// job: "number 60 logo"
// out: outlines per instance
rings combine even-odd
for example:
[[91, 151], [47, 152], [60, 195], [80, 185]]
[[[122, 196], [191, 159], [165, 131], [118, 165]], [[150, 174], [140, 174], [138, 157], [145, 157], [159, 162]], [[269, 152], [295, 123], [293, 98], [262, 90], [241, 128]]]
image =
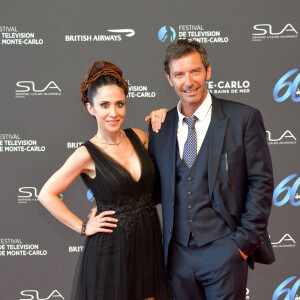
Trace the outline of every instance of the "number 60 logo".
[[[287, 183], [293, 179], [298, 175], [296, 174], [292, 174], [280, 182], [274, 191], [273, 196], [273, 202], [275, 206], [282, 206], [288, 202], [290, 199], [291, 204], [294, 206], [300, 206], [300, 201], [295, 201], [296, 198], [300, 198], [297, 192], [298, 187], [299, 189], [300, 183], [300, 177], [296, 180], [292, 186], [287, 186]], [[279, 201], [278, 196], [285, 191], [286, 193], [283, 199]]]
[[[287, 79], [298, 71], [298, 69], [292, 69], [279, 79], [274, 88], [273, 93], [274, 100], [277, 102], [281, 102], [285, 101], [288, 97], [291, 97], [294, 102], [300, 102], [300, 97], [295, 96], [298, 94], [297, 89], [300, 82], [300, 73], [296, 76], [293, 82], [287, 80]], [[287, 88], [286, 89], [285, 93], [281, 96], [279, 96], [279, 93], [283, 88]]]
[[281, 297], [279, 296], [283, 295], [285, 296], [284, 300], [294, 300], [299, 299], [297, 295], [296, 295], [298, 288], [299, 290], [300, 283], [300, 279], [296, 280], [296, 281], [292, 287], [293, 288], [287, 288], [288, 285], [298, 277], [295, 276], [291, 276], [280, 284], [275, 291], [273, 295], [272, 300], [278, 300], [279, 298], [280, 297], [280, 299], [284, 299]]

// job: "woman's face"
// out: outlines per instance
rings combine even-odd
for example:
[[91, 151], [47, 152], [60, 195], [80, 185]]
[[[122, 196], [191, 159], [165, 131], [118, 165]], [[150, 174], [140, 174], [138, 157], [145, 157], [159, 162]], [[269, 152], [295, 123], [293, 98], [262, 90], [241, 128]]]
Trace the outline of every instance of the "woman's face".
[[107, 86], [103, 86], [97, 89], [97, 92], [93, 99], [93, 106], [89, 103], [87, 103], [87, 109], [91, 115], [95, 116], [98, 124], [98, 128], [105, 131], [112, 132], [117, 132], [120, 128], [124, 120], [126, 114], [125, 95], [123, 89], [116, 85], [109, 85]]

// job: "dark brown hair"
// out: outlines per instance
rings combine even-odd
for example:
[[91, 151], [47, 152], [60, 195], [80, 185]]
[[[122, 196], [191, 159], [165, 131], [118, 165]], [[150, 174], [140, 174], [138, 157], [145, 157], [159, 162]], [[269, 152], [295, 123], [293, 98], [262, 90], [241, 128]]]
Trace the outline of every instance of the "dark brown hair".
[[208, 56], [206, 51], [204, 47], [199, 42], [195, 41], [190, 41], [186, 39], [182, 39], [170, 44], [167, 48], [166, 50], [164, 62], [164, 67], [165, 71], [169, 76], [170, 74], [170, 67], [169, 65], [171, 61], [182, 56], [189, 54], [193, 52], [198, 52], [200, 55], [203, 63], [206, 70], [210, 64]]
[[89, 103], [93, 106], [93, 98], [97, 92], [97, 88], [104, 86], [112, 85], [116, 85], [123, 89], [126, 97], [128, 93], [128, 84], [123, 77], [123, 73], [121, 69], [113, 63], [108, 61], [102, 60], [95, 60], [92, 64], [86, 74], [83, 82], [79, 85], [79, 90], [82, 96], [81, 100], [83, 104]]

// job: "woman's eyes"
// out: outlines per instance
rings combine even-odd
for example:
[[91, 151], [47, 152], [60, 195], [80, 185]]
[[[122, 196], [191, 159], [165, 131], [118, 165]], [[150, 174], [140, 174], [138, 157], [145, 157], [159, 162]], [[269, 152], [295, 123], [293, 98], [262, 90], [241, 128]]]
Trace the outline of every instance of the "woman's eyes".
[[[101, 103], [100, 106], [104, 108], [108, 108], [110, 106], [109, 103]], [[116, 106], [119, 108], [121, 108], [126, 104], [122, 102], [121, 103], [117, 103]]]

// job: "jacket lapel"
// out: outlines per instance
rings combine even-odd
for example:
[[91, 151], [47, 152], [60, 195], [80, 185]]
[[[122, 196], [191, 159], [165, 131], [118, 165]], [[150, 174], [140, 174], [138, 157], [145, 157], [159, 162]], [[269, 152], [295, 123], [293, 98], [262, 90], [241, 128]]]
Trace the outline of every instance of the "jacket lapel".
[[211, 127], [210, 144], [208, 166], [208, 174], [209, 196], [211, 200], [213, 189], [218, 171], [221, 157], [222, 153], [224, 139], [228, 121], [228, 118], [224, 114], [221, 107], [219, 100], [212, 95], [212, 108]]

